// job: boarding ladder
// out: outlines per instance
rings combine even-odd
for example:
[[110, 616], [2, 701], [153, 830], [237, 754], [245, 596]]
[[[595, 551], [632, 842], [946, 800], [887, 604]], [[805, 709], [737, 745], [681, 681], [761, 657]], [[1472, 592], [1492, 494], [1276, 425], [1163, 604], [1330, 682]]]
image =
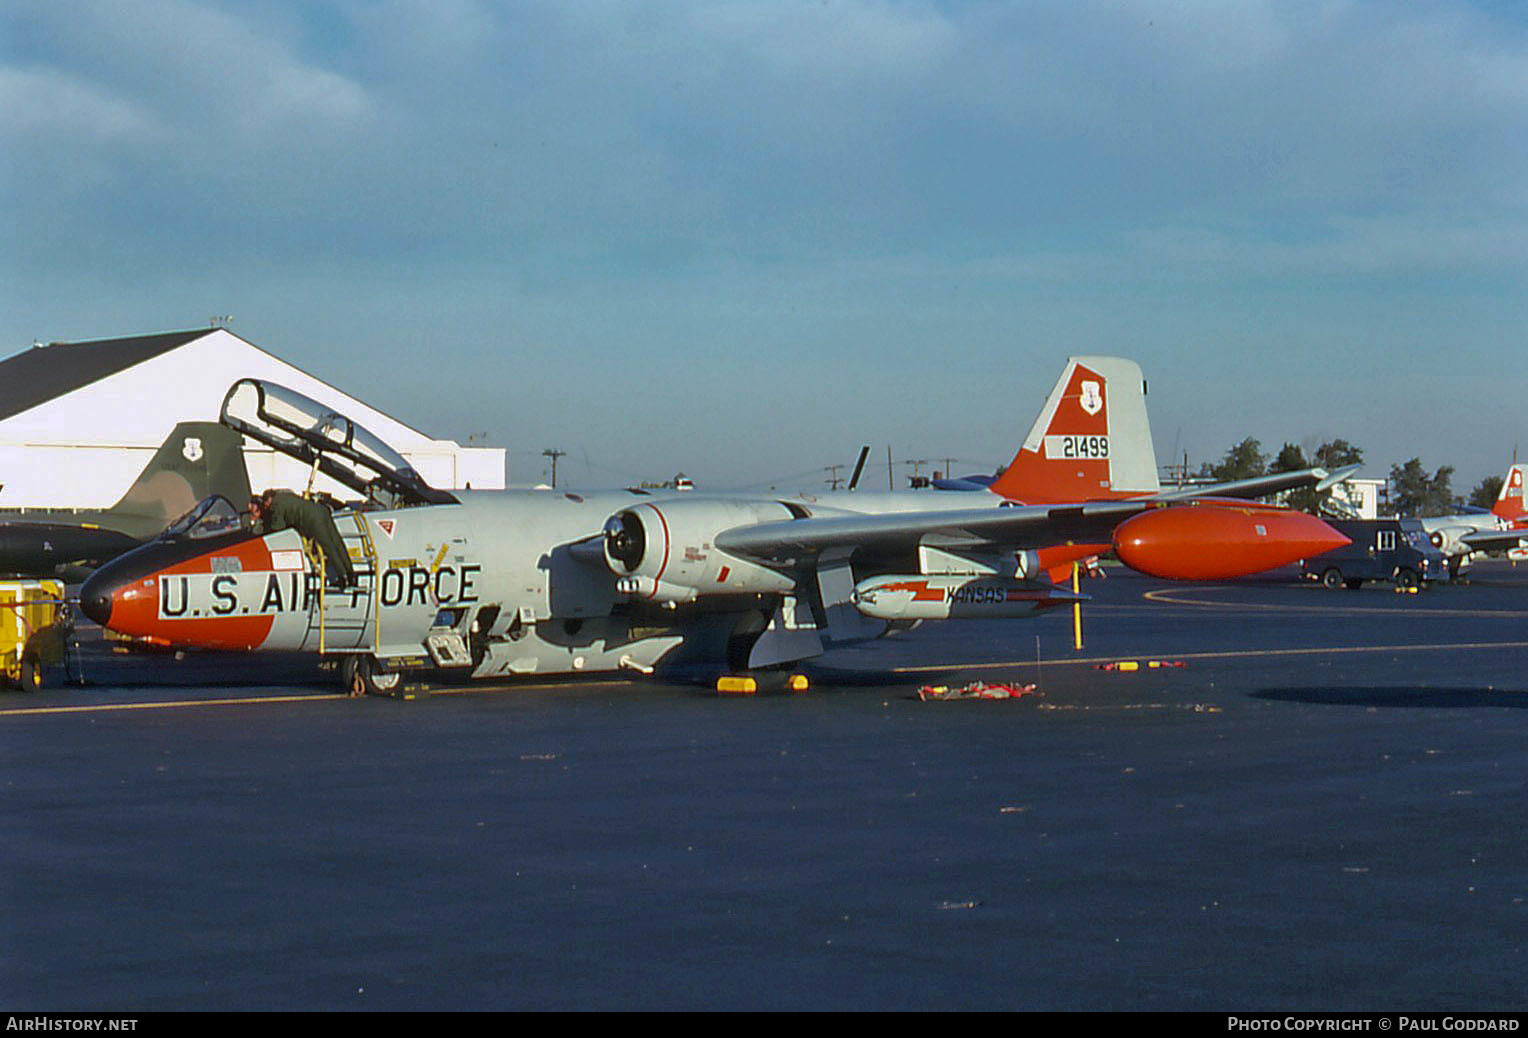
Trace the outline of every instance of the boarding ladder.
[[368, 521], [360, 511], [335, 514], [335, 524], [350, 560], [355, 577], [355, 587], [340, 592], [328, 589], [324, 554], [313, 544], [304, 542], [318, 575], [317, 608], [309, 613], [308, 644], [312, 644], [316, 633], [318, 651], [323, 654], [375, 653], [380, 645], [380, 619], [376, 593], [379, 569], [375, 546]]

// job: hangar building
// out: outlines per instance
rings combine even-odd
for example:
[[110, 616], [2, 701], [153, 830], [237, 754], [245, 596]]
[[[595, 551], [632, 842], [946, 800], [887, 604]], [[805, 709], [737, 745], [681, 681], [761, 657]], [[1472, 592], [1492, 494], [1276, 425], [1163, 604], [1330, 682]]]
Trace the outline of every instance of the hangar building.
[[[404, 456], [428, 483], [442, 489], [502, 489], [505, 484], [505, 450], [435, 439], [375, 409], [220, 327], [153, 335], [36, 346], [0, 362], [0, 508], [107, 508], [121, 497], [179, 421], [216, 421], [226, 391], [240, 378], [258, 378], [281, 384], [328, 406], [370, 430]], [[246, 459], [253, 490], [274, 486], [304, 489], [309, 469], [267, 447], [246, 440]], [[320, 475], [315, 486], [341, 497], [354, 497], [354, 493]]]

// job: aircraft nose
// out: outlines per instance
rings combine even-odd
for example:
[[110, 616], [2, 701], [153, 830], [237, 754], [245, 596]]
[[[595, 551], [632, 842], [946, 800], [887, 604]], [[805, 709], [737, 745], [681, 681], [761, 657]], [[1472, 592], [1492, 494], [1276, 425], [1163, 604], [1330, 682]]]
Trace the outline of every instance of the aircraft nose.
[[117, 588], [117, 581], [107, 576], [102, 571], [98, 571], [86, 580], [80, 591], [80, 607], [87, 617], [104, 627], [109, 624], [115, 592]]

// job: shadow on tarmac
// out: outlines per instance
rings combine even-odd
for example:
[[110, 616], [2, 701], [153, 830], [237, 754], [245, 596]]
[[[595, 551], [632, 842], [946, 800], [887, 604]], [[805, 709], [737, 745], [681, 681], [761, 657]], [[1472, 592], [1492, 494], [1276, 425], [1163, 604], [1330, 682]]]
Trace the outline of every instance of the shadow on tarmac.
[[1519, 709], [1528, 708], [1528, 693], [1519, 689], [1469, 688], [1444, 689], [1396, 687], [1302, 687], [1282, 689], [1266, 689], [1251, 693], [1251, 698], [1317, 705], [1436, 709], [1507, 708]]

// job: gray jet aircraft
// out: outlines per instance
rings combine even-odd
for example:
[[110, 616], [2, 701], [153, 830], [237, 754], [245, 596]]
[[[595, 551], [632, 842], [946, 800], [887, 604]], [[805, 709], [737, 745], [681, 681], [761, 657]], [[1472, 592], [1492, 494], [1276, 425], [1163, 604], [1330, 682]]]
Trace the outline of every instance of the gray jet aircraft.
[[1419, 522], [1431, 541], [1446, 557], [1451, 577], [1456, 578], [1471, 554], [1478, 551], [1504, 550], [1517, 561], [1528, 557], [1522, 546], [1528, 538], [1528, 514], [1524, 508], [1524, 483], [1528, 465], [1514, 463], [1508, 470], [1496, 503], [1489, 511], [1421, 518]]
[[652, 671], [688, 663], [737, 671], [783, 666], [930, 619], [1025, 616], [1078, 598], [1055, 581], [1077, 560], [1112, 550], [1128, 565], [1159, 576], [1210, 580], [1262, 571], [1348, 542], [1315, 516], [1240, 500], [1345, 477], [1313, 469], [1185, 492], [1158, 492], [1139, 367], [1119, 358], [1071, 359], [1017, 456], [993, 486], [977, 491], [758, 495], [631, 489], [579, 492], [557, 490], [443, 491], [427, 486], [390, 448], [342, 416], [282, 387], [247, 379], [233, 385], [222, 408], [222, 423], [318, 468], [366, 499], [333, 515], [360, 585], [340, 594], [324, 589], [322, 555], [295, 529], [253, 536], [232, 502], [214, 497], [163, 536], [98, 570], [80, 593], [83, 611], [114, 631], [164, 645], [243, 650], [301, 650], [334, 658], [353, 692], [390, 692], [408, 672], [435, 668], [479, 677]]

